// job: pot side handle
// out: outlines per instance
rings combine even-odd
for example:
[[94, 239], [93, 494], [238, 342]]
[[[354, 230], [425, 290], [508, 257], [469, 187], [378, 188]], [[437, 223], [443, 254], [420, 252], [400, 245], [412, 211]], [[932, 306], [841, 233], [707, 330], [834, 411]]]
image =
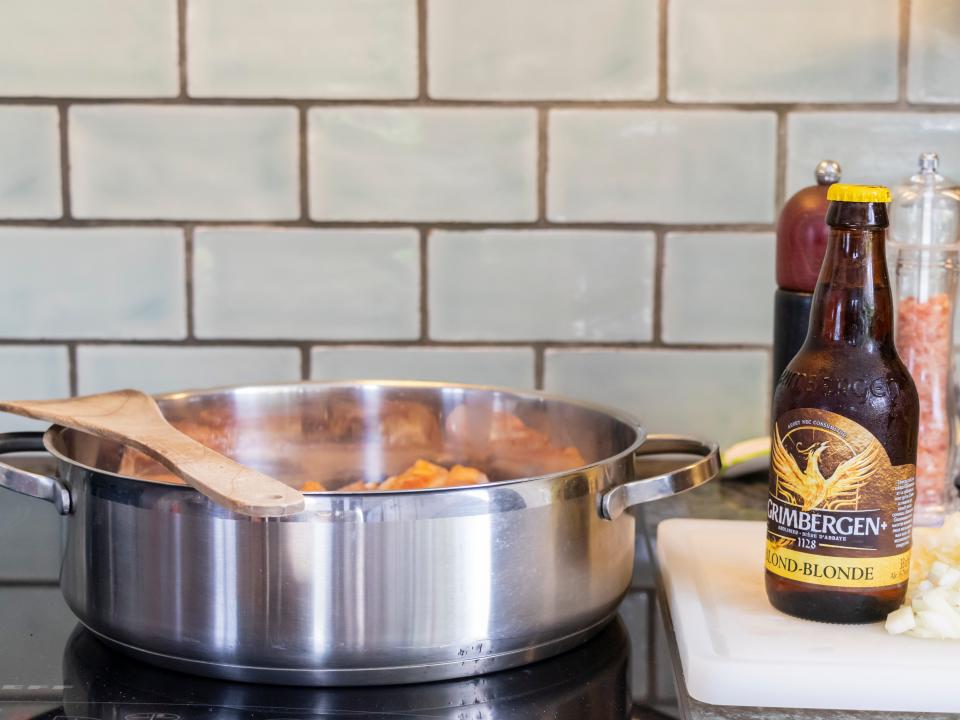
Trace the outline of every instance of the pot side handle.
[[636, 457], [675, 454], [702, 456], [698, 461], [656, 476], [638, 479], [613, 487], [601, 497], [600, 508], [601, 516], [612, 521], [620, 516], [628, 507], [678, 494], [708, 482], [719, 475], [721, 467], [718, 444], [706, 443], [689, 437], [668, 435], [650, 435], [636, 452]]
[[[52, 502], [62, 516], [70, 513], [72, 504], [68, 488], [58, 479], [34, 473], [0, 462], [0, 486], [7, 488], [21, 494]], [[45, 451], [42, 432], [13, 432], [9, 433], [0, 433], [0, 455], [17, 452]]]

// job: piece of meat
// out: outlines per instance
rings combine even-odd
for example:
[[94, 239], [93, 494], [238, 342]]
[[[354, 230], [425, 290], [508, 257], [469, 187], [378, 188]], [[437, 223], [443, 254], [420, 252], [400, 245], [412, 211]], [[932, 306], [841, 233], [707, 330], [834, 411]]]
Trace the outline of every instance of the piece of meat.
[[407, 490], [450, 487], [487, 483], [490, 479], [478, 469], [461, 465], [455, 465], [448, 470], [442, 466], [420, 459], [409, 468], [397, 475], [389, 477], [381, 483], [367, 483], [359, 480], [339, 488], [340, 491], [353, 492]]
[[478, 484], [489, 482], [489, 479], [486, 474], [475, 468], [457, 464], [450, 469], [446, 482], [446, 486], [454, 486]]
[[457, 443], [464, 456], [488, 469], [498, 477], [519, 478], [535, 476], [570, 470], [587, 465], [587, 461], [575, 446], [554, 446], [548, 434], [529, 426], [515, 414], [500, 410], [470, 413], [466, 405], [460, 405], [448, 415], [445, 425], [449, 438]]
[[435, 411], [421, 403], [403, 400], [390, 400], [385, 402], [373, 413], [363, 406], [353, 402], [334, 401], [304, 419], [307, 433], [315, 437], [321, 437], [327, 442], [362, 442], [375, 435], [385, 447], [430, 447], [440, 444], [440, 427]]
[[366, 483], [361, 480], [356, 481], [340, 487], [336, 489], [342, 492], [363, 492], [377, 489], [377, 483]]
[[503, 447], [487, 460], [487, 467], [498, 477], [516, 478], [533, 477], [571, 470], [589, 464], [576, 447], [570, 446], [562, 448], [553, 447], [529, 449], [522, 447]]
[[519, 445], [531, 448], [545, 447], [550, 443], [548, 435], [530, 427], [514, 414], [505, 411], [497, 410], [490, 412], [471, 412], [466, 405], [460, 405], [448, 415], [445, 425], [449, 437], [469, 445], [479, 445], [497, 447]]

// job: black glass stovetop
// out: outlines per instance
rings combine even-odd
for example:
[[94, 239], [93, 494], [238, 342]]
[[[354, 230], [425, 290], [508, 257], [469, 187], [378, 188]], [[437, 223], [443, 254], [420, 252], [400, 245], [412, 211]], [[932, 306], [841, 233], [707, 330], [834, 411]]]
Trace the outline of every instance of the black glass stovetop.
[[653, 661], [650, 621], [654, 616], [645, 591], [635, 591], [624, 601], [619, 618], [589, 643], [555, 658], [521, 668], [473, 678], [424, 684], [367, 688], [311, 688], [246, 684], [196, 677], [159, 669], [129, 658], [107, 647], [76, 622], [54, 585], [0, 586], [0, 720], [190, 720], [196, 718], [234, 718], [246, 720], [297, 720], [301, 718], [451, 718], [459, 720], [558, 718], [656, 719], [672, 716], [647, 704], [650, 688], [647, 664]]

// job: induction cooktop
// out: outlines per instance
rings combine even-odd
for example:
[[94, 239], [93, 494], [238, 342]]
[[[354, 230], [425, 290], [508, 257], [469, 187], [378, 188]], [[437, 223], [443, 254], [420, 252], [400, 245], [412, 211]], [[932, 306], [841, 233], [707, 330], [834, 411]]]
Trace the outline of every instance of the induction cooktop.
[[0, 720], [189, 720], [195, 718], [234, 718], [246, 720], [297, 720], [301, 718], [449, 718], [460, 720], [555, 718], [670, 718], [634, 699], [646, 695], [646, 666], [651, 660], [648, 597], [628, 596], [617, 619], [589, 643], [559, 656], [529, 666], [478, 677], [418, 685], [352, 688], [314, 688], [245, 684], [191, 676], [156, 668], [125, 656], [101, 643], [95, 636], [76, 622], [55, 586], [20, 584], [0, 588]]

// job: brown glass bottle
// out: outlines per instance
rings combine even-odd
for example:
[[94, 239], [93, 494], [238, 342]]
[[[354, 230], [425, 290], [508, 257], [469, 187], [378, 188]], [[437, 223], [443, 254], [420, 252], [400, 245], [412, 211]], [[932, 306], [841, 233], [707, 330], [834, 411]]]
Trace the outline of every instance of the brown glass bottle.
[[908, 571], [917, 442], [918, 402], [916, 388], [894, 345], [892, 299], [884, 251], [887, 220], [885, 188], [836, 185], [830, 189], [827, 223], [831, 226], [826, 253], [814, 295], [806, 343], [780, 376], [774, 395], [766, 567], [766, 590], [773, 607], [797, 617], [830, 622], [853, 623], [879, 621], [903, 602]]

